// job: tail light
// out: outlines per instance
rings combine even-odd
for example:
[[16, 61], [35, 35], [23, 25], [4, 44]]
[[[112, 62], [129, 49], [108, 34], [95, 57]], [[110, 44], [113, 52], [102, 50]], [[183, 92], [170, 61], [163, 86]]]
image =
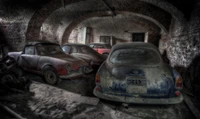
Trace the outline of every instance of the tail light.
[[97, 91], [100, 91], [101, 89], [98, 85], [96, 88]]
[[179, 74], [176, 78], [176, 82], [175, 83], [176, 89], [182, 89], [183, 85], [183, 83], [182, 79], [180, 75]]
[[180, 96], [181, 95], [180, 91], [177, 91], [175, 92], [176, 96]]
[[96, 74], [96, 78], [95, 79], [96, 83], [100, 83], [100, 75], [98, 74]]

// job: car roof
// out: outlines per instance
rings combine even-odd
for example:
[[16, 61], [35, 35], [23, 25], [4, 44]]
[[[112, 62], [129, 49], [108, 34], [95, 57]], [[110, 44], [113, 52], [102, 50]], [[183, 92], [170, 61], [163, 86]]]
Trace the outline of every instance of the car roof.
[[155, 50], [159, 52], [158, 48], [154, 45], [150, 43], [140, 42], [127, 42], [129, 43], [124, 43], [116, 44], [112, 47], [112, 51], [110, 52], [117, 50], [118, 49], [131, 48], [135, 47], [133, 48], [150, 48]]
[[54, 44], [59, 45], [59, 44], [48, 41], [44, 40], [36, 40], [34, 41], [29, 41], [25, 44], [27, 45], [31, 45], [44, 44]]
[[88, 45], [94, 44], [97, 45], [102, 45], [106, 44], [111, 45], [108, 43], [100, 42], [98, 43], [89, 43]]
[[87, 45], [79, 43], [68, 43], [61, 46], [65, 46], [68, 45], [79, 46], [87, 46]]

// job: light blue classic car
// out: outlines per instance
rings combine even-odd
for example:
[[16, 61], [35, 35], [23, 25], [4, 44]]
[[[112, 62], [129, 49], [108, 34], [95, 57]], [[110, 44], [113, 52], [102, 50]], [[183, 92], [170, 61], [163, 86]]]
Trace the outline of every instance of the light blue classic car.
[[180, 92], [182, 88], [183, 84], [182, 83], [182, 79], [178, 72], [176, 71], [163, 61], [162, 57], [157, 47], [149, 43], [144, 43], [139, 42], [135, 43], [128, 43], [118, 44], [113, 47], [107, 59], [101, 66], [98, 71], [96, 75], [96, 86], [93, 91], [94, 95], [100, 98], [108, 100], [129, 103], [152, 104], [174, 104], [182, 102], [183, 98]]

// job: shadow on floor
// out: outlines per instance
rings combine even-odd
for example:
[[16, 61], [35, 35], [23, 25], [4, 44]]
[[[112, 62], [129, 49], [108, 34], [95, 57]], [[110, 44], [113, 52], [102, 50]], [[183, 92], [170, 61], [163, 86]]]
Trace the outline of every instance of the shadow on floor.
[[[72, 79], [62, 79], [60, 83], [56, 85], [52, 85], [55, 87], [68, 91], [75, 93], [80, 94], [83, 96], [88, 96], [92, 97], [94, 96], [93, 94], [93, 90], [95, 86], [95, 78], [94, 80], [95, 74], [87, 74], [89, 75], [85, 75], [85, 76]], [[45, 83], [42, 78], [41, 76], [36, 75], [32, 74], [28, 74], [28, 76], [31, 80], [42, 83]]]

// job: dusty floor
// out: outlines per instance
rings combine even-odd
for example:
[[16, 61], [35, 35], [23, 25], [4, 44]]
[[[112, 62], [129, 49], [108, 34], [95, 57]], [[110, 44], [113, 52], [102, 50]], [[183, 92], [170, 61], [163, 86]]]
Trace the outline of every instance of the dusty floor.
[[137, 105], [133, 104], [126, 108], [119, 103], [112, 102], [103, 100], [99, 100], [99, 99], [93, 96], [92, 92], [94, 85], [94, 78], [93, 80], [94, 75], [87, 76], [83, 78], [64, 80], [57, 86], [51, 86], [43, 83], [42, 79], [38, 76], [30, 75], [30, 78], [34, 80], [30, 88], [31, 93], [20, 94], [7, 97], [5, 97], [4, 104], [6, 105], [28, 119], [169, 119], [167, 118], [174, 119], [193, 119], [194, 117], [187, 106], [186, 106], [185, 102], [180, 103], [182, 104], [164, 106], [160, 105]]

